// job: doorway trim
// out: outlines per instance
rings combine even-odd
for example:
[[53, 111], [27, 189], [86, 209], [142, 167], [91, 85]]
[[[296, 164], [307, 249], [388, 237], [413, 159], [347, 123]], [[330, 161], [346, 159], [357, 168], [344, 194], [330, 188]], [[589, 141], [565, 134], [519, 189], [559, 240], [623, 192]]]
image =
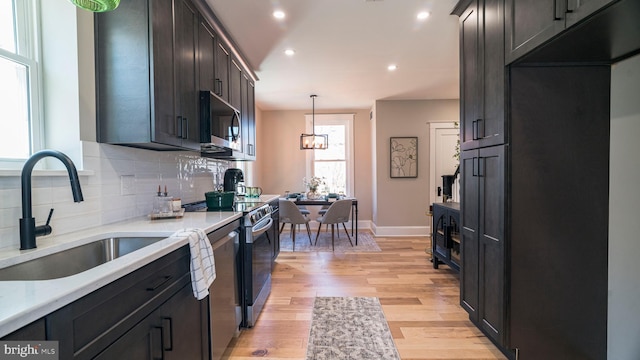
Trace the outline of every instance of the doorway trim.
[[436, 181], [435, 177], [436, 151], [436, 143], [435, 138], [437, 129], [452, 129], [456, 128], [454, 120], [449, 122], [430, 122], [429, 125], [430, 130], [429, 143], [429, 153], [430, 157], [429, 164], [429, 180], [430, 184], [429, 195], [429, 206], [434, 202], [437, 196], [436, 195], [435, 184], [431, 182]]

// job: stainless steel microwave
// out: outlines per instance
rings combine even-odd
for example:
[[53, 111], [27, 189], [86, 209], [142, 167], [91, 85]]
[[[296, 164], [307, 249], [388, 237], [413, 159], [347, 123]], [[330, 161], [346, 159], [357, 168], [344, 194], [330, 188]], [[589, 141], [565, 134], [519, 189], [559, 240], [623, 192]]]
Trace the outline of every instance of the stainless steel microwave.
[[200, 91], [200, 133], [201, 151], [215, 153], [230, 150], [241, 150], [239, 139], [240, 133], [240, 112], [222, 98], [210, 91]]

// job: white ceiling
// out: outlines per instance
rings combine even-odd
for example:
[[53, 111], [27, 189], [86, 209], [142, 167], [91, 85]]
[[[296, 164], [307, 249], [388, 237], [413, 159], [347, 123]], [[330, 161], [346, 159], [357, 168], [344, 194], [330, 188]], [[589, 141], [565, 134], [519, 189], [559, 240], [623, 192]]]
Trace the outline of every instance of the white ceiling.
[[[403, 99], [450, 99], [459, 97], [458, 18], [449, 14], [458, 0], [206, 0], [245, 56], [259, 78], [255, 88], [257, 105], [263, 110], [280, 110], [311, 109], [310, 94], [317, 94], [315, 109], [370, 109], [376, 100]], [[275, 9], [285, 10], [286, 18], [279, 22], [271, 15]], [[431, 16], [421, 23], [415, 16], [421, 10], [429, 11]], [[297, 52], [293, 57], [286, 56], [283, 51], [290, 47]], [[397, 64], [398, 70], [389, 73], [387, 66], [392, 63]]]

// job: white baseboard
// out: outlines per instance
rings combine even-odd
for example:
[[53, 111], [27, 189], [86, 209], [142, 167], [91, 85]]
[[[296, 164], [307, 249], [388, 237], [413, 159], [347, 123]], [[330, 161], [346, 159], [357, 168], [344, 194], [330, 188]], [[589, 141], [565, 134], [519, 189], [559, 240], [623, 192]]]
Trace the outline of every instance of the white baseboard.
[[[361, 230], [365, 230], [372, 231], [372, 222], [369, 220], [358, 220], [358, 229]], [[312, 219], [309, 223], [310, 226], [313, 231], [317, 231], [318, 226], [318, 222]], [[347, 228], [347, 229], [351, 230], [351, 223], [350, 221], [345, 224]], [[290, 227], [290, 225], [286, 225], [283, 231], [289, 231]]]
[[[371, 231], [376, 236], [401, 237], [424, 236], [428, 236], [431, 234], [431, 230], [430, 226], [376, 226], [371, 220], [358, 220], [358, 229]], [[312, 232], [317, 231], [318, 226], [318, 222], [314, 220], [309, 222]], [[351, 230], [351, 222], [347, 222], [346, 225], [347, 229]], [[289, 231], [290, 227], [288, 224], [284, 229], [284, 231]]]
[[372, 231], [375, 236], [390, 236], [388, 237], [397, 236], [403, 236], [407, 237], [416, 236], [428, 236], [431, 232], [430, 226], [377, 226], [374, 224], [372, 224]]

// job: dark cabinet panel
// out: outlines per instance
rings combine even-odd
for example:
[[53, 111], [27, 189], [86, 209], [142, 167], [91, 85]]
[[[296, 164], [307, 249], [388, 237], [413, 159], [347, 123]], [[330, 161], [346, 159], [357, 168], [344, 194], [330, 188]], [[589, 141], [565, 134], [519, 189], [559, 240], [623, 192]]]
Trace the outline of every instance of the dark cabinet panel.
[[87, 359], [95, 356], [129, 330], [183, 286], [190, 284], [189, 261], [189, 248], [185, 246], [151, 263], [136, 271], [101, 288], [47, 316], [47, 333], [49, 340], [56, 340], [60, 342], [60, 352], [61, 358]]
[[201, 308], [199, 302], [194, 298], [190, 284], [185, 286], [164, 304], [139, 323], [97, 356], [95, 360], [130, 359], [134, 360], [145, 359], [174, 359], [178, 360], [187, 359], [204, 359], [202, 353], [202, 338], [195, 333], [193, 329], [199, 329], [201, 318]]
[[[567, 67], [515, 67], [511, 69], [511, 94], [510, 101], [513, 142], [510, 146], [510, 272], [510, 347], [519, 349], [520, 359], [607, 359], [608, 228], [609, 186], [610, 66], [585, 66]], [[532, 141], [531, 134], [536, 134], [536, 140]]]
[[501, 144], [505, 142], [505, 113], [504, 109], [505, 89], [504, 47], [503, 35], [504, 0], [475, 0], [470, 3], [460, 16], [461, 86], [461, 149], [464, 150]]
[[[99, 142], [122, 144], [155, 142], [159, 144], [179, 146], [180, 140], [176, 135], [176, 124], [174, 103], [173, 38], [172, 9], [171, 1], [159, 1], [150, 9], [146, 1], [127, 1], [122, 4], [118, 12], [99, 13], [95, 17], [95, 38], [97, 91], [97, 137]], [[151, 31], [152, 44], [148, 32]]]
[[218, 41], [216, 48], [215, 55], [216, 63], [215, 61], [216, 81], [216, 89], [215, 93], [221, 97], [229, 103], [229, 92], [230, 84], [229, 86], [230, 74], [230, 55], [229, 51], [225, 45]]
[[161, 348], [164, 352], [164, 359], [171, 360], [195, 359], [193, 360], [203, 359], [202, 349], [203, 349], [201, 330], [203, 325], [202, 320], [206, 318], [206, 314], [203, 314], [202, 309], [203, 304], [194, 297], [191, 283], [184, 287], [157, 310], [149, 316], [154, 322], [154, 327], [160, 327], [162, 334]]
[[591, 15], [600, 10], [606, 6], [615, 2], [619, 0], [567, 0], [566, 26], [569, 27], [575, 24]]
[[462, 251], [461, 278], [461, 287], [460, 291], [461, 299], [461, 305], [469, 314], [471, 320], [477, 322], [478, 318], [479, 282], [479, 266], [478, 268], [479, 239], [478, 235], [479, 229], [479, 187], [477, 177], [477, 150], [462, 151], [460, 158], [461, 192]]
[[557, 34], [564, 30], [565, 24], [566, 0], [506, 0], [506, 54], [507, 62], [510, 62], [539, 46]]
[[3, 341], [10, 341], [47, 340], [46, 336], [45, 327], [45, 319], [43, 318], [38, 320], [37, 320], [30, 324], [7, 335], [2, 338]]
[[198, 90], [216, 92], [215, 55], [217, 37], [211, 27], [205, 19], [201, 18], [199, 23], [198, 34], [198, 73], [199, 83]]
[[503, 345], [505, 341], [505, 279], [504, 275], [505, 253], [505, 234], [504, 230], [505, 212], [505, 146], [497, 146], [474, 150], [464, 151], [461, 156], [462, 192], [461, 210], [462, 226], [461, 306], [469, 313], [471, 319], [489, 336], [497, 343]]
[[151, 3], [141, 0], [132, 0], [123, 3], [117, 12], [100, 13], [95, 15], [95, 26], [97, 93], [97, 138], [99, 142], [133, 146], [159, 150], [199, 149], [199, 123], [197, 116], [196, 79], [197, 12], [189, 0], [159, 0]]
[[504, 344], [505, 312], [505, 300], [506, 295], [504, 270], [506, 261], [505, 254], [505, 205], [505, 145], [480, 149], [478, 161], [479, 201], [479, 250], [478, 257], [479, 271], [478, 275], [479, 279], [479, 324], [482, 330], [500, 344]]
[[255, 88], [254, 83], [250, 80], [248, 80], [247, 88], [248, 118], [248, 146], [249, 144], [248, 153], [249, 159], [255, 160], [256, 156], [256, 135], [257, 131], [256, 126], [255, 98]]
[[200, 149], [200, 140], [198, 110], [198, 88], [197, 67], [199, 14], [192, 3], [188, 0], [176, 0], [175, 7], [176, 11], [175, 24], [176, 51], [175, 55], [177, 116], [180, 121], [178, 133], [182, 140], [182, 146], [193, 149]]
[[515, 61], [548, 41], [568, 28], [585, 19], [608, 5], [619, 0], [506, 0], [506, 59], [507, 63]]
[[229, 69], [230, 81], [230, 89], [229, 102], [234, 108], [238, 109], [242, 109], [242, 85], [243, 77], [241, 68], [233, 58], [231, 61], [231, 65]]
[[479, 116], [479, 83], [480, 83], [478, 63], [480, 41], [479, 37], [478, 10], [477, 2], [474, 0], [464, 13], [460, 16], [460, 39], [461, 97], [461, 120], [460, 133], [461, 149], [466, 149], [474, 145], [474, 131], [475, 121]]
[[241, 110], [242, 130], [242, 140], [243, 146], [242, 150], [246, 160], [255, 160], [255, 141], [256, 137], [255, 120], [254, 87], [249, 78], [243, 74], [241, 84], [241, 100], [242, 106]]

